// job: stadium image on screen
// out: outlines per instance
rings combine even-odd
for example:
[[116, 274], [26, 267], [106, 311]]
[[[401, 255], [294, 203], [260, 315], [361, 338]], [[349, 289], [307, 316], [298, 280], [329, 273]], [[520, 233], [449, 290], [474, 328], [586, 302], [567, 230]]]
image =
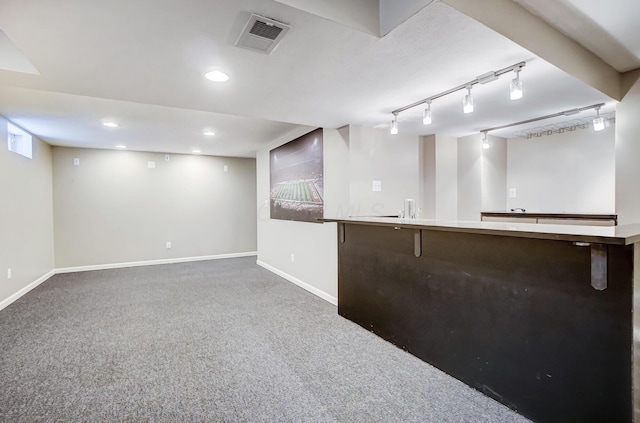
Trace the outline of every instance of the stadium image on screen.
[[322, 129], [317, 129], [271, 151], [270, 156], [271, 189], [270, 198], [270, 213], [272, 219], [295, 220], [314, 222], [323, 217], [323, 162]]

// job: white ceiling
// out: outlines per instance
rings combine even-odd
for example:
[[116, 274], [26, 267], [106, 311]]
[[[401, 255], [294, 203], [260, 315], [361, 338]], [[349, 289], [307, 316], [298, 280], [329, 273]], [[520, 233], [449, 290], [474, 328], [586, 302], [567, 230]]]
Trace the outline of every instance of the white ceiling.
[[[439, 1], [427, 6], [381, 38], [270, 0], [137, 0], [29, 2], [22, 0], [0, 0], [0, 28], [37, 69], [39, 76], [0, 69], [0, 113], [53, 145], [111, 148], [124, 142], [132, 150], [188, 153], [196, 147], [205, 154], [253, 157], [257, 148], [301, 125], [335, 128], [348, 124], [388, 127], [391, 111], [475, 78], [481, 74], [526, 60], [527, 65], [520, 75], [525, 85], [525, 98], [514, 102], [508, 101], [509, 74], [488, 85], [477, 85], [473, 91], [477, 112], [465, 116], [461, 111], [462, 93], [453, 94], [433, 102], [434, 125], [423, 127], [419, 108], [400, 114], [401, 131], [419, 134], [441, 133], [456, 136], [469, 135], [485, 128], [610, 100], [603, 94], [568, 75], [514, 43]], [[252, 12], [290, 24], [292, 28], [272, 55], [266, 55], [234, 47], [234, 42]], [[214, 68], [224, 70], [232, 78], [223, 84], [206, 81], [202, 74]], [[120, 128], [104, 128], [101, 123], [106, 118], [120, 122]], [[209, 138], [201, 134], [204, 129], [213, 129], [217, 135]]]

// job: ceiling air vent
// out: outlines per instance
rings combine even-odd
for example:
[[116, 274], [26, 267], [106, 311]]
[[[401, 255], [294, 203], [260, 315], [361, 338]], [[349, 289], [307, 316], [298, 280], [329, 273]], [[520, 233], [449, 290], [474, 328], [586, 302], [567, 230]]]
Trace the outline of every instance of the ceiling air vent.
[[240, 36], [236, 42], [236, 46], [268, 54], [273, 51], [290, 28], [290, 26], [274, 20], [254, 14], [253, 13], [245, 26]]

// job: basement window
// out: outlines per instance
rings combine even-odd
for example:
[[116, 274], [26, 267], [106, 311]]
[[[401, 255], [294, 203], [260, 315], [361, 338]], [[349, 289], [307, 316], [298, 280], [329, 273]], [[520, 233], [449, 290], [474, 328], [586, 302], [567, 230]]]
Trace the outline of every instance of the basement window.
[[32, 136], [26, 132], [10, 123], [7, 123], [8, 138], [7, 142], [7, 146], [8, 150], [14, 152], [30, 159], [32, 159]]

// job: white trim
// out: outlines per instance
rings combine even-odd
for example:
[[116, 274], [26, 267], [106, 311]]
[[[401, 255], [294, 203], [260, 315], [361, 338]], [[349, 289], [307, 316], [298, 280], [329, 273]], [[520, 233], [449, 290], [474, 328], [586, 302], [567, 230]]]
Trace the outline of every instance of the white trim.
[[319, 289], [276, 268], [269, 265], [261, 260], [257, 260], [256, 264], [287, 280], [302, 288], [319, 297], [336, 306], [337, 306], [337, 298], [334, 297]]
[[30, 291], [56, 274], [56, 269], [50, 271], [33, 282], [0, 302], [0, 310], [2, 310], [17, 300]]
[[[167, 264], [201, 261], [222, 259], [244, 257], [257, 256], [257, 252], [245, 252], [241, 253], [236, 253], [191, 257], [155, 260], [94, 265], [62, 268], [57, 268], [50, 271], [25, 287], [16, 292], [0, 302], [0, 310], [5, 308], [45, 281], [57, 274], [121, 268]], [[337, 306], [337, 300], [323, 292], [287, 274], [258, 261], [258, 264], [286, 279], [307, 290]]]
[[75, 267], [59, 268], [55, 269], [55, 274], [100, 270], [120, 268], [134, 267], [167, 264], [211, 260], [252, 256], [256, 256], [258, 252], [245, 252], [241, 253], [235, 253], [215, 255], [167, 259], [117, 263], [96, 265], [80, 266]]

